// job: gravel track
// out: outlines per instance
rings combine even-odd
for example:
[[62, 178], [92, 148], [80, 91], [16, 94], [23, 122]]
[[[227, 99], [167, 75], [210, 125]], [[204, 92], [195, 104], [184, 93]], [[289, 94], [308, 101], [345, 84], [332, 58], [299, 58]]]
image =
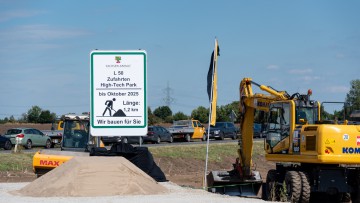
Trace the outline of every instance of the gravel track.
[[103, 202], [110, 203], [114, 202], [119, 203], [128, 203], [132, 202], [143, 203], [200, 203], [213, 203], [217, 202], [236, 203], [242, 202], [246, 203], [248, 202], [253, 203], [266, 202], [259, 199], [232, 197], [226, 195], [222, 195], [210, 193], [202, 190], [181, 187], [173, 183], [169, 182], [165, 182], [161, 184], [169, 190], [169, 194], [153, 195], [144, 195], [112, 196], [90, 197], [43, 197], [39, 198], [14, 195], [11, 191], [15, 191], [20, 189], [30, 183], [0, 183], [0, 192], [1, 202], [12, 203], [25, 203], [23, 202], [32, 203], [44, 202], [51, 203], [62, 203], [77, 202], [96, 203]]

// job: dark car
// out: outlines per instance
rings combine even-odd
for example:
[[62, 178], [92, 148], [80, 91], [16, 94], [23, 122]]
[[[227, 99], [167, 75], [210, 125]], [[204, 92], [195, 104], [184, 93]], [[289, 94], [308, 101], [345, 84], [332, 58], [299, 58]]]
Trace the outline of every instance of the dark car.
[[102, 136], [101, 139], [104, 145], [109, 145], [115, 143], [121, 142], [121, 136]]
[[143, 138], [140, 136], [104, 136], [101, 138], [104, 145], [110, 145], [114, 143], [118, 143], [123, 142], [121, 143], [136, 144], [142, 144], [143, 142]]
[[254, 123], [253, 128], [253, 136], [254, 138], [258, 137], [261, 138], [263, 137], [262, 130], [262, 124], [256, 123]]
[[12, 144], [9, 138], [5, 137], [0, 135], [0, 148], [2, 148], [6, 150], [10, 150], [12, 148]]
[[137, 144], [142, 144], [143, 142], [143, 137], [141, 136], [121, 136], [121, 141], [122, 143]]
[[150, 142], [159, 144], [160, 142], [165, 141], [171, 143], [173, 142], [173, 137], [171, 133], [165, 128], [161, 126], [149, 126], [147, 136], [143, 137], [145, 143], [146, 142]]
[[[224, 140], [224, 138], [229, 138], [236, 139], [237, 137], [238, 130], [232, 122], [216, 122], [215, 126], [210, 126], [210, 133], [209, 138], [212, 139], [217, 139]], [[205, 131], [208, 132], [208, 131], [209, 130]]]

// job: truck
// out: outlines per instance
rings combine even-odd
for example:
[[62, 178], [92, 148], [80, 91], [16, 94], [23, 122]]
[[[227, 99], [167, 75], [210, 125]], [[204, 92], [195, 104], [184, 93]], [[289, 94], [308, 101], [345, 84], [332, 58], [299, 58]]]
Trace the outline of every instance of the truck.
[[62, 142], [60, 143], [60, 147], [61, 151], [49, 150], [44, 149], [37, 151], [33, 157], [33, 170], [37, 177], [39, 177], [43, 175], [49, 171], [59, 166], [63, 163], [71, 159], [75, 156], [89, 156], [89, 152], [92, 147], [98, 146], [102, 147], [105, 145], [101, 144], [100, 137], [94, 137], [90, 134], [89, 129], [90, 123], [89, 119], [89, 115], [76, 115], [72, 116], [67, 116], [62, 120], [63, 124], [63, 133]]
[[173, 121], [173, 125], [172, 126], [168, 128], [169, 132], [172, 134], [174, 139], [182, 139], [186, 141], [186, 142], [190, 142], [193, 139], [199, 139], [206, 140], [206, 136], [205, 127], [197, 120], [192, 119], [190, 120], [183, 120]]
[[[229, 171], [211, 171], [206, 178], [208, 191], [231, 195], [246, 196], [256, 196], [262, 188], [262, 198], [266, 200], [278, 201], [285, 196], [286, 201], [295, 202], [309, 202], [311, 198], [320, 194], [338, 202], [360, 202], [360, 129], [359, 125], [335, 124], [330, 124], [321, 120], [320, 115], [321, 106], [319, 102], [309, 99], [313, 92], [309, 89], [307, 94], [294, 93], [290, 96], [286, 91], [279, 91], [269, 86], [257, 84], [250, 78], [244, 78], [240, 83], [240, 123], [241, 135], [239, 139], [239, 147], [237, 151], [238, 156], [233, 165], [233, 169]], [[255, 110], [264, 112], [266, 128], [264, 132], [265, 136], [264, 143], [265, 159], [276, 163], [276, 168], [267, 172], [265, 184], [263, 183], [260, 173], [252, 167], [253, 127]], [[252, 85], [258, 87], [267, 94], [253, 92]]]
[[62, 140], [63, 129], [59, 128], [56, 129], [58, 130], [51, 129], [53, 130], [41, 130], [44, 134], [50, 137], [51, 141], [51, 148], [55, 148], [53, 147], [57, 144], [60, 144]]

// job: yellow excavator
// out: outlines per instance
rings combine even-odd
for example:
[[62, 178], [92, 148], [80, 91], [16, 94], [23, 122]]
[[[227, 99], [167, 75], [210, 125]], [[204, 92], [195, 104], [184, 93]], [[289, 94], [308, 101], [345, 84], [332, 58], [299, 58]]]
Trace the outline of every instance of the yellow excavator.
[[33, 169], [38, 178], [43, 175], [49, 171], [59, 166], [63, 163], [71, 159], [75, 156], [89, 156], [89, 152], [91, 148], [96, 146], [105, 147], [99, 138], [100, 137], [94, 137], [90, 134], [89, 129], [89, 123], [90, 123], [88, 114], [76, 115], [70, 114], [72, 115], [66, 115], [62, 121], [63, 123], [63, 136], [61, 144], [61, 151], [43, 149], [35, 153], [33, 160]]
[[[332, 198], [344, 202], [360, 202], [360, 164], [360, 125], [347, 125], [346, 121], [341, 124], [331, 124], [320, 119], [320, 103], [309, 99], [312, 93], [309, 89], [307, 96], [297, 93], [290, 95], [285, 91], [278, 91], [269, 86], [261, 85], [255, 82], [250, 78], [244, 78], [240, 83], [240, 126], [241, 134], [239, 141], [238, 157], [233, 165], [234, 169], [230, 171], [211, 171], [207, 177], [209, 191], [224, 194], [240, 196], [257, 196], [262, 186], [262, 197], [267, 200], [278, 201], [285, 196], [286, 201], [295, 202], [307, 202], [318, 193], [328, 195]], [[276, 162], [276, 168], [268, 171], [265, 184], [263, 182], [259, 172], [252, 170], [253, 127], [255, 111], [263, 112], [265, 119], [263, 132], [266, 137], [264, 140], [265, 160]], [[266, 94], [253, 93], [252, 85], [259, 87]]]

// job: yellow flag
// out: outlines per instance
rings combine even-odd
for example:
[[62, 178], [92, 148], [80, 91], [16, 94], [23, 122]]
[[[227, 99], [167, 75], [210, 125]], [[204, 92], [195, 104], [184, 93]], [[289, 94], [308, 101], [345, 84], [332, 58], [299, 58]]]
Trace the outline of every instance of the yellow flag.
[[217, 39], [215, 39], [215, 46], [214, 50], [212, 54], [208, 75], [207, 81], [208, 83], [207, 87], [209, 99], [211, 103], [211, 110], [210, 108], [211, 114], [210, 121], [210, 125], [215, 125], [216, 121], [216, 116], [217, 96], [217, 59], [220, 54], [219, 53], [219, 48]]

